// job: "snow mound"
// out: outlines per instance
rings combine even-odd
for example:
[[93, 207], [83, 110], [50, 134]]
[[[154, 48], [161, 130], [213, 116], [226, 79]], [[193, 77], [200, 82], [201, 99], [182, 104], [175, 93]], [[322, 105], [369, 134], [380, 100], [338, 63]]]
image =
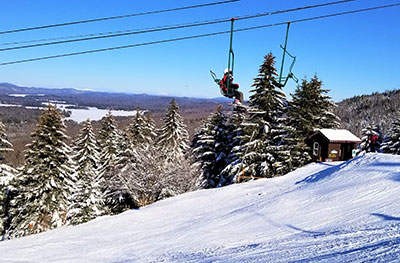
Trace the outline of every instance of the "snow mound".
[[377, 154], [368, 154], [343, 163], [329, 163], [311, 164], [282, 177], [262, 180], [215, 189], [198, 191], [182, 195], [162, 201], [138, 210], [129, 211], [117, 216], [102, 217], [83, 225], [64, 227], [45, 233], [0, 243], [0, 262], [366, 262], [371, 261], [398, 262], [400, 254], [400, 156]]

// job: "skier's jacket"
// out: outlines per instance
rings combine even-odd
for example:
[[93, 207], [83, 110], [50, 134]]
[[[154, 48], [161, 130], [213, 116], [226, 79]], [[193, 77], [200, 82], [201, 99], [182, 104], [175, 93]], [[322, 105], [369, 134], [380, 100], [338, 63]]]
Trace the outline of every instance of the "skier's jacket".
[[[220, 80], [220, 87], [225, 94], [227, 91], [227, 83], [228, 75], [229, 75], [227, 72], [225, 75], [224, 73], [224, 77]], [[229, 80], [232, 80], [232, 76], [231, 79]]]
[[378, 137], [375, 133], [373, 136], [372, 134], [371, 140], [371, 144], [375, 145], [377, 143]]
[[228, 78], [229, 76], [229, 81], [230, 87], [234, 89], [238, 89], [240, 85], [233, 83], [233, 78], [231, 74], [228, 73], [227, 72], [221, 80], [220, 83], [220, 87], [224, 93], [227, 93], [227, 86]]

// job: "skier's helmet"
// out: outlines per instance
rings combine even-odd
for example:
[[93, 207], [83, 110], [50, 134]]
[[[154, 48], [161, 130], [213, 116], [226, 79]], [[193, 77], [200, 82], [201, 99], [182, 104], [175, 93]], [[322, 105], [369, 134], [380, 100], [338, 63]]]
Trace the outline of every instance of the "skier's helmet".
[[231, 73], [232, 75], [232, 70], [227, 68], [224, 69], [224, 74], [227, 74], [229, 70], [230, 75]]

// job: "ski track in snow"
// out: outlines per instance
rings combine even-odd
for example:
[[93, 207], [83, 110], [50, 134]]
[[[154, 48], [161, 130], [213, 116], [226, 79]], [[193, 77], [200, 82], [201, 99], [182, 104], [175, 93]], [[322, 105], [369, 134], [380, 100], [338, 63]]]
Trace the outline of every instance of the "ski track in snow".
[[174, 197], [137, 210], [132, 210], [116, 216], [105, 216], [75, 227], [69, 226], [32, 236], [0, 243], [0, 262], [203, 262], [381, 262], [400, 262], [400, 156], [377, 154], [368, 154], [343, 163], [332, 163], [310, 164], [285, 176], [272, 179], [267, 179], [215, 189], [198, 191]]

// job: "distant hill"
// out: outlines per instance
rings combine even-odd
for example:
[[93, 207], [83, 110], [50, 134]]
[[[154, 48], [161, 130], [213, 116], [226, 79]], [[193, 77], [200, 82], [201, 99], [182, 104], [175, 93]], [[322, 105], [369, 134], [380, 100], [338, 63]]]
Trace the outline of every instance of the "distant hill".
[[39, 95], [37, 94], [43, 95], [41, 94], [50, 95], [60, 95], [60, 96], [64, 95], [79, 94], [83, 94], [87, 92], [88, 91], [81, 91], [76, 89], [70, 88], [53, 89], [47, 88], [45, 88], [23, 87], [8, 83], [0, 83], [0, 95], [15, 94], [20, 94]]
[[[133, 110], [138, 107], [156, 112], [159, 111], [164, 111], [173, 97], [171, 96], [160, 96], [144, 94], [119, 93], [87, 91], [70, 88], [55, 89], [45, 88], [23, 87], [8, 83], [0, 83], [0, 102], [5, 103], [16, 104], [28, 106], [37, 106], [44, 102], [51, 100], [64, 101], [68, 104], [73, 104], [78, 107], [83, 106], [95, 107], [103, 109], [126, 110]], [[205, 99], [186, 97], [175, 97], [179, 106], [183, 109], [206, 108], [214, 108], [219, 104], [227, 104], [232, 100], [226, 100], [225, 98]], [[17, 94], [27, 96], [14, 96]]]
[[391, 126], [394, 117], [398, 114], [400, 114], [400, 90], [394, 90], [381, 93], [374, 93], [370, 95], [366, 95], [356, 96], [342, 101], [338, 103], [338, 106], [335, 112], [341, 119], [341, 123], [342, 127], [347, 129], [360, 136], [362, 129], [369, 125], [379, 125], [383, 133], [387, 133]]
[[[8, 83], [0, 83], [0, 102], [6, 104], [15, 104], [29, 106], [41, 106], [42, 102], [46, 102], [50, 100], [63, 101], [68, 104], [72, 104], [78, 107], [95, 107], [103, 109], [124, 110], [133, 110], [139, 107], [150, 111], [154, 114], [163, 114], [173, 96], [160, 96], [144, 94], [118, 93], [91, 91], [87, 91], [70, 88], [55, 89], [47, 88], [23, 87]], [[390, 128], [393, 119], [398, 112], [400, 113], [400, 90], [394, 90], [381, 93], [375, 93], [368, 95], [356, 96], [339, 102], [335, 112], [341, 119], [341, 123], [342, 127], [351, 131], [356, 135], [360, 135], [363, 128], [369, 125], [379, 125], [385, 134]], [[174, 97], [184, 114], [199, 115], [202, 119], [214, 110], [218, 104], [222, 104], [226, 110], [232, 109], [228, 104], [233, 100], [223, 97], [219, 97], [211, 99], [206, 99], [186, 97]], [[15, 94], [25, 94], [28, 96], [15, 96]]]
[[[102, 92], [78, 90], [70, 88], [58, 89], [23, 87], [8, 83], [0, 83], [0, 104], [9, 105], [5, 107], [0, 107], [0, 119], [6, 126], [8, 136], [14, 147], [14, 151], [7, 154], [7, 162], [15, 166], [21, 165], [23, 160], [22, 156], [26, 144], [31, 143], [31, 138], [29, 135], [33, 130], [39, 119], [40, 111], [36, 107], [43, 107], [43, 102], [52, 102], [56, 101], [74, 105], [68, 108], [80, 108], [95, 107], [100, 109], [121, 110], [135, 110], [138, 106], [142, 110], [150, 112], [156, 124], [157, 128], [161, 127], [166, 110], [173, 96], [159, 96], [144, 94], [134, 94]], [[216, 108], [220, 103], [227, 112], [233, 107], [227, 104], [233, 100], [224, 98], [204, 99], [185, 97], [175, 97], [180, 109], [181, 114], [187, 127], [190, 136], [193, 136], [197, 129], [201, 126], [203, 122]], [[81, 127], [76, 123], [69, 121], [66, 132], [69, 137], [73, 138]], [[117, 117], [118, 127], [122, 130], [130, 121], [130, 117]], [[99, 128], [99, 123], [95, 121], [94, 124], [95, 128]], [[10, 106], [12, 105], [22, 105], [26, 107]]]

